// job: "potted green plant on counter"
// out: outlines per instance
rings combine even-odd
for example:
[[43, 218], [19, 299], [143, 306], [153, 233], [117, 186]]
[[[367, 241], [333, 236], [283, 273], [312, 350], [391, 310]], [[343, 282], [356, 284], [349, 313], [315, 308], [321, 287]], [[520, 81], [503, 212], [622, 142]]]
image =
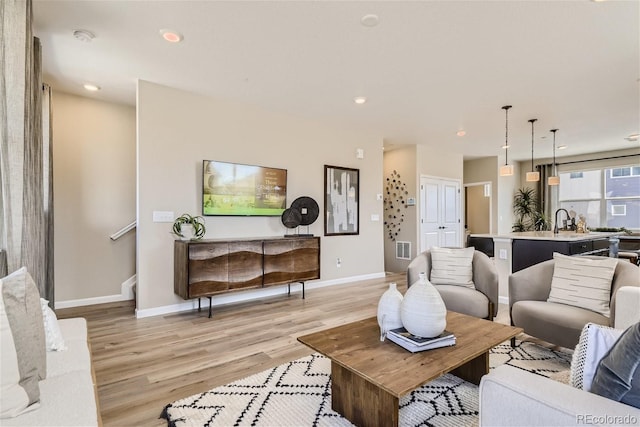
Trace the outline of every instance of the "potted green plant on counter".
[[206, 232], [205, 222], [203, 217], [199, 216], [192, 216], [185, 213], [175, 219], [173, 224], [172, 233], [184, 240], [199, 240], [203, 238]]
[[519, 188], [514, 196], [513, 205], [514, 213], [516, 217], [516, 221], [512, 227], [512, 231], [519, 232], [529, 231], [534, 220], [533, 217], [536, 211], [537, 202], [534, 189], [529, 188]]
[[535, 191], [530, 188], [526, 187], [518, 189], [514, 197], [513, 205], [514, 213], [516, 217], [516, 221], [513, 225], [512, 232], [537, 231], [546, 231], [550, 229], [550, 222], [548, 217], [542, 212], [538, 210], [538, 202]]

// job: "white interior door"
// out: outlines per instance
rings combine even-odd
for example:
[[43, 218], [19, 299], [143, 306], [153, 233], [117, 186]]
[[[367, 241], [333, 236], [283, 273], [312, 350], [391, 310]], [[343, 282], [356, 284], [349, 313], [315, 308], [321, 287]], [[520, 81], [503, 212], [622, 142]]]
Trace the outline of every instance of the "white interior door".
[[432, 182], [421, 182], [421, 201], [420, 205], [421, 209], [421, 222], [420, 226], [421, 232], [421, 252], [433, 246], [439, 246], [440, 224], [439, 219], [440, 191], [438, 183]]
[[421, 177], [420, 193], [421, 197], [420, 204], [420, 232], [421, 252], [433, 246], [448, 247], [462, 247], [461, 234], [462, 236], [460, 216], [461, 197], [459, 181], [437, 178]]
[[460, 227], [461, 223], [460, 218], [460, 187], [459, 183], [452, 181], [442, 181], [442, 192], [441, 223], [442, 229], [441, 246], [452, 247], [456, 247], [460, 246]]

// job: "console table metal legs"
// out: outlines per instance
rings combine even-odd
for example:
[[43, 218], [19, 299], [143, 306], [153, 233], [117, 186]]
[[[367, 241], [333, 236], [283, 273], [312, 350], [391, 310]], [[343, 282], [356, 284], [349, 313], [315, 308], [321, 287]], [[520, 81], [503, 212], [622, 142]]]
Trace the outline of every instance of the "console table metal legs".
[[[305, 299], [305, 282], [303, 281], [304, 282], [299, 282], [302, 286], [302, 299]], [[291, 283], [289, 283], [288, 286], [288, 296], [290, 296], [291, 292]]]
[[[211, 318], [212, 316], [212, 298], [210, 295], [209, 297], [205, 297], [209, 299], [209, 306], [208, 317]], [[202, 311], [201, 310], [201, 299], [199, 296], [198, 301], [198, 312]]]
[[[208, 312], [208, 317], [211, 318], [212, 316], [212, 297], [208, 296], [209, 303]], [[305, 282], [299, 282], [302, 286], [302, 299], [305, 299]], [[201, 312], [201, 299], [202, 298], [198, 297], [198, 312]], [[291, 283], [289, 283], [288, 286], [288, 296], [290, 296], [291, 292]]]

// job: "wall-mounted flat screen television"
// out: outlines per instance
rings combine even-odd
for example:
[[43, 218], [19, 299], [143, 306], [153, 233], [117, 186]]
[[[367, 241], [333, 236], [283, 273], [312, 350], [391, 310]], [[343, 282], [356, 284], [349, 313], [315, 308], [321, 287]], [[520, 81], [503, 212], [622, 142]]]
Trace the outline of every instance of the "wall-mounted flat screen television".
[[286, 208], [287, 170], [283, 169], [208, 160], [203, 160], [203, 215], [208, 216], [280, 216]]

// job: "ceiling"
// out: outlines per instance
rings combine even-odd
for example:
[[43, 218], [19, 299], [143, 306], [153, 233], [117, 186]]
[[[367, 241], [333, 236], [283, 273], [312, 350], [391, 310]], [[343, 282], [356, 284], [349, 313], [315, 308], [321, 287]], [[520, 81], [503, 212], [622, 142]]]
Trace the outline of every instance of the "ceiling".
[[[42, 40], [44, 77], [54, 89], [117, 103], [135, 104], [137, 79], [323, 122], [333, 125], [354, 127], [383, 138], [387, 147], [403, 144], [421, 144], [447, 147], [464, 154], [466, 159], [499, 155], [504, 162], [505, 118], [503, 104], [513, 105], [509, 113], [509, 159], [528, 159], [531, 154], [531, 118], [536, 118], [536, 157], [552, 156], [551, 128], [558, 128], [557, 145], [568, 145], [558, 156], [638, 147], [640, 143], [623, 139], [640, 131], [640, 3], [636, 1], [311, 1], [77, 1], [33, 0], [34, 32]], [[173, 29], [184, 35], [182, 43], [170, 44], [160, 36], [160, 29]], [[72, 32], [84, 28], [96, 36], [89, 44], [75, 39]], [[366, 14], [378, 15], [378, 25], [369, 28], [360, 22]], [[91, 94], [82, 88], [87, 81], [99, 85], [102, 90]], [[352, 100], [359, 95], [367, 98], [366, 104], [358, 105]], [[463, 138], [455, 135], [460, 129], [467, 133]]]

